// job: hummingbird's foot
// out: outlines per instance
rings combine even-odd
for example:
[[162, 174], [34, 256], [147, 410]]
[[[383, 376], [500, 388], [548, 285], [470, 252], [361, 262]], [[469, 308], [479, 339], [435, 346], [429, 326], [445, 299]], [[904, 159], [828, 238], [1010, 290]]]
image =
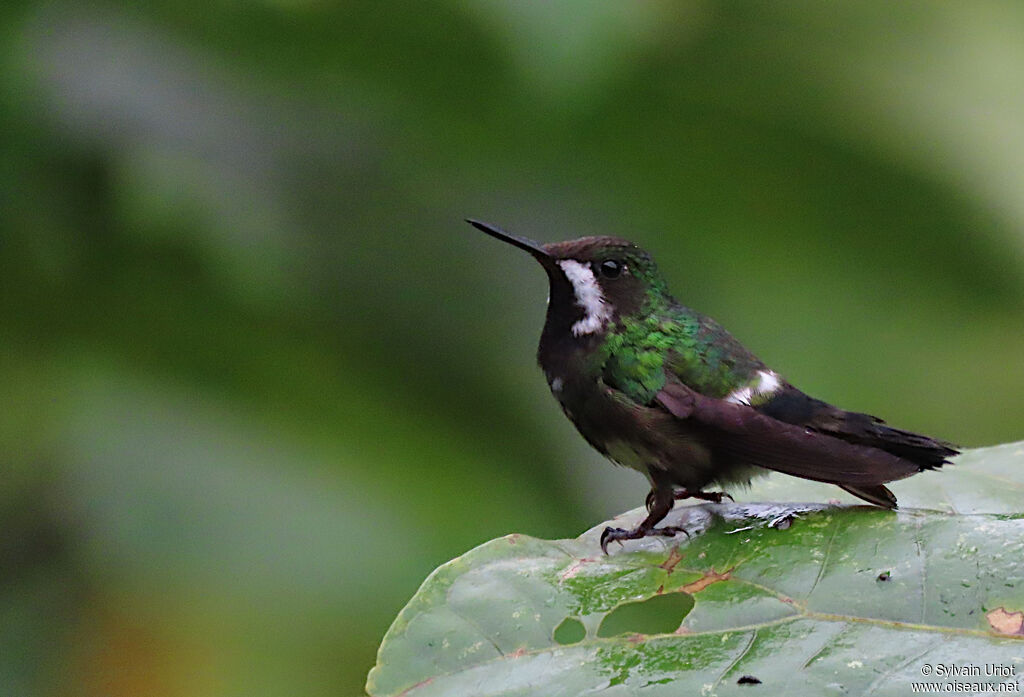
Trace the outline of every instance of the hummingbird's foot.
[[672, 537], [679, 533], [685, 534], [689, 538], [689, 532], [680, 526], [667, 526], [659, 528], [646, 528], [642, 525], [632, 530], [607, 527], [602, 533], [599, 543], [604, 554], [608, 554], [607, 547], [610, 542], [621, 542], [625, 540], [631, 540], [657, 536]]
[[681, 527], [669, 526], [659, 528], [654, 527], [664, 519], [671, 510], [674, 504], [672, 483], [667, 480], [665, 471], [656, 469], [648, 468], [653, 486], [646, 500], [648, 515], [634, 530], [626, 530], [619, 528], [605, 528], [600, 538], [600, 547], [606, 555], [608, 542], [640, 539], [651, 536], [673, 536], [680, 532], [686, 534], [689, 538], [689, 533]]
[[721, 503], [724, 498], [728, 498], [730, 501], [735, 502], [734, 498], [726, 492], [705, 492], [701, 491], [691, 492], [685, 489], [674, 491], [674, 499], [679, 500], [690, 498], [694, 498], [716, 503]]

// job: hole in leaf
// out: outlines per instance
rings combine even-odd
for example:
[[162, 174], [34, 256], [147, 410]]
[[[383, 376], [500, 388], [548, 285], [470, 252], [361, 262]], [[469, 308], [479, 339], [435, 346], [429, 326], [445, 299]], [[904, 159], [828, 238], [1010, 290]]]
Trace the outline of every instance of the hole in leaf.
[[598, 631], [598, 636], [602, 638], [610, 637], [625, 633], [653, 634], [670, 633], [676, 631], [694, 604], [693, 596], [679, 592], [673, 592], [654, 596], [646, 600], [628, 603], [621, 605], [608, 614], [603, 620]]
[[555, 630], [553, 637], [555, 642], [562, 645], [574, 644], [585, 638], [585, 629], [582, 623], [577, 619], [572, 617], [568, 617], [561, 622]]

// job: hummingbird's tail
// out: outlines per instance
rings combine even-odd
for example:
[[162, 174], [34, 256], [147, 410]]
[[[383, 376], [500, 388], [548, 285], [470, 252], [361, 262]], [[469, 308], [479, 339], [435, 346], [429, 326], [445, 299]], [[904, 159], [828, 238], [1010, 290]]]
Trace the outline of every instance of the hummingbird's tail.
[[958, 449], [950, 443], [919, 434], [889, 426], [877, 418], [862, 414], [847, 412], [847, 420], [856, 424], [859, 428], [832, 434], [852, 442], [877, 447], [890, 453], [915, 463], [923, 470], [937, 468], [949, 463], [947, 459], [960, 453]]
[[858, 486], [838, 484], [839, 487], [851, 494], [874, 505], [889, 509], [897, 509], [897, 500], [894, 494], [884, 485], [866, 486]]

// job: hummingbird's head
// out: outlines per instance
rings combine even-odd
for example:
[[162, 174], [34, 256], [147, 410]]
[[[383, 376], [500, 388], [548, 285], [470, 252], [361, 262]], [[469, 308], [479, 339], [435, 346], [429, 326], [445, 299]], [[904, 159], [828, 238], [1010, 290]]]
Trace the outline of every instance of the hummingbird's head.
[[549, 328], [557, 332], [560, 325], [577, 338], [601, 334], [619, 318], [640, 312], [647, 302], [668, 297], [667, 290], [649, 254], [629, 241], [614, 237], [588, 237], [543, 245], [528, 239], [510, 234], [494, 226], [474, 220], [467, 220], [473, 226], [494, 237], [530, 253], [547, 272], [550, 285], [548, 319]]

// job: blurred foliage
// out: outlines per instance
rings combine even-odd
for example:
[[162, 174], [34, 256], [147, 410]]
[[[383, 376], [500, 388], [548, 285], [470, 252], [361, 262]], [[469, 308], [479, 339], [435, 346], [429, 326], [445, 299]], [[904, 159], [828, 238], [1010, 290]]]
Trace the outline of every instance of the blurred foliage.
[[532, 361], [547, 289], [532, 262], [475, 233], [460, 221], [474, 215], [544, 241], [597, 233], [630, 236], [655, 253], [680, 299], [716, 317], [794, 383], [826, 399], [969, 445], [1017, 439], [1024, 382], [1024, 94], [1018, 88], [1024, 69], [1024, 8], [1016, 4], [628, 3], [441, 2], [85, 3], [9, 1], [0, 10], [0, 378], [6, 403], [0, 419], [0, 692], [7, 694], [357, 694], [386, 625], [432, 567], [475, 544], [511, 531], [562, 538], [641, 500], [643, 479], [600, 462], [561, 416]]

